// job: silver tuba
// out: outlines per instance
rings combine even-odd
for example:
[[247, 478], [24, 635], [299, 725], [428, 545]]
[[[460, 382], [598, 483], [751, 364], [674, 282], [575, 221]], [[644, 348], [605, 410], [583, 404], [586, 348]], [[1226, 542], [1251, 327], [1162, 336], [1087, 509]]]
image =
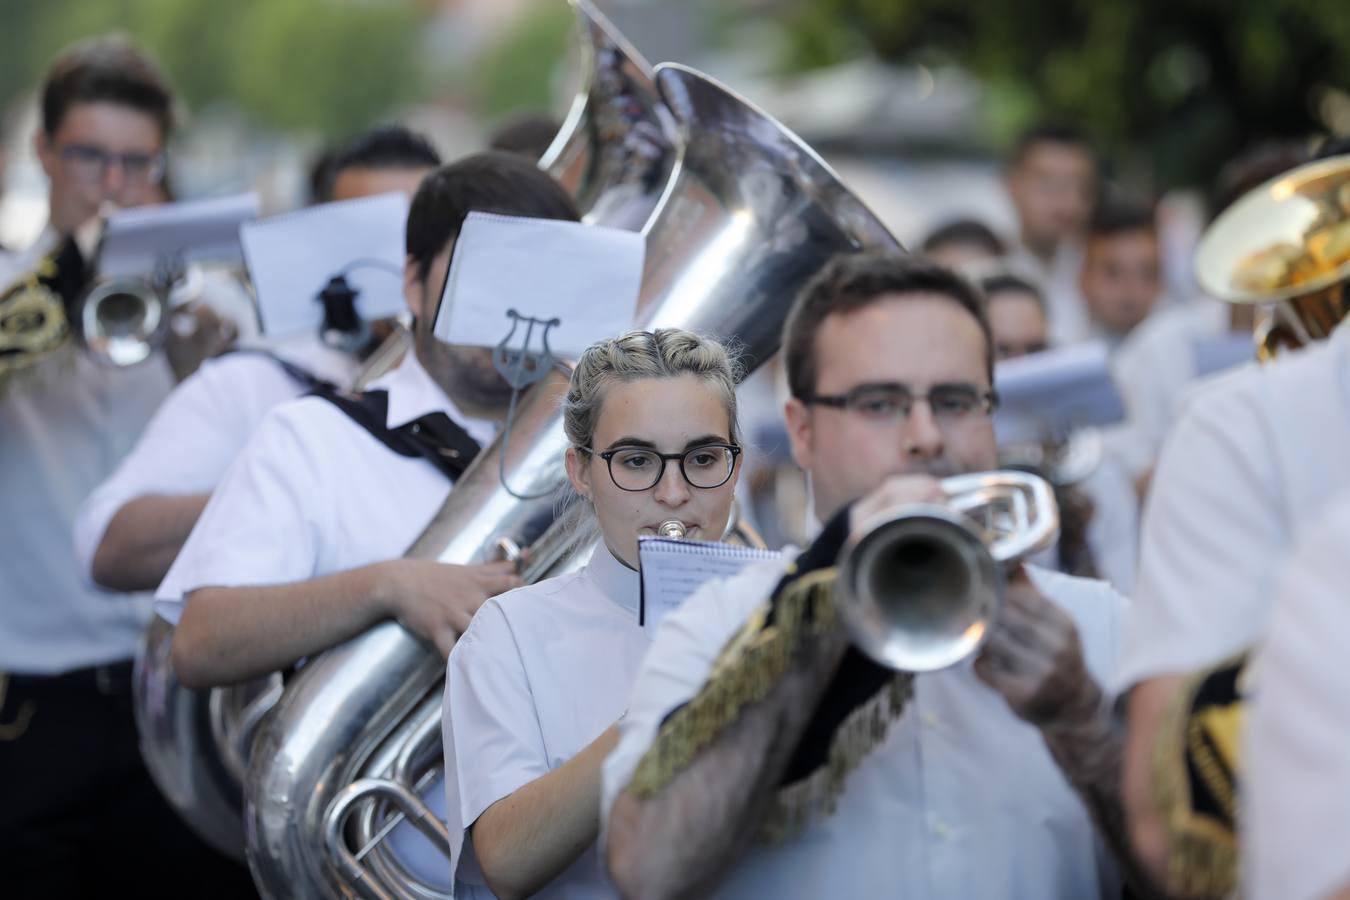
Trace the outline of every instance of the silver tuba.
[[[445, 892], [414, 880], [381, 839], [401, 816], [442, 847], [448, 836], [419, 795], [440, 790], [440, 704], [445, 666], [435, 653], [392, 621], [309, 662], [289, 684], [254, 744], [247, 787], [249, 859], [262, 894], [271, 897], [436, 897]], [[741, 341], [751, 366], [773, 354], [786, 313], [796, 291], [836, 253], [899, 247], [887, 230], [806, 145], [764, 113], [705, 76], [681, 66], [663, 65], [656, 70], [656, 87], [679, 125], [679, 155], [656, 209], [643, 228], [648, 250], [636, 321], [643, 328], [677, 326]], [[495, 558], [502, 543], [531, 548], [531, 576], [580, 564], [579, 538], [555, 527], [554, 493], [565, 484], [565, 440], [559, 403], [566, 386], [566, 376], [556, 372], [525, 395], [508, 446], [501, 438], [482, 452], [408, 555], [469, 564]], [[503, 486], [504, 480], [516, 494], [546, 496], [522, 502]]]
[[[258, 722], [282, 694], [279, 674], [236, 686], [199, 691], [183, 688], [174, 674], [169, 657], [174, 627], [157, 618], [145, 634], [137, 656], [134, 701], [143, 757], [160, 791], [195, 832], [222, 852], [242, 860], [245, 848], [243, 820], [244, 773]], [[578, 16], [582, 52], [591, 63], [590, 74], [554, 144], [556, 159], [589, 160], [571, 186], [581, 211], [594, 213], [597, 205], [630, 215], [639, 210], [638, 228], [659, 199], [674, 162], [674, 121], [659, 101], [650, 68], [585, 0], [572, 0]], [[412, 345], [411, 330], [400, 323], [354, 378], [356, 391], [395, 366]], [[628, 140], [625, 125], [642, 126], [642, 140]], [[423, 738], [439, 753], [439, 730], [434, 730]], [[422, 764], [419, 756], [398, 765]], [[561, 171], [541, 162], [555, 176]], [[398, 745], [416, 745], [410, 737]]]
[[838, 614], [858, 648], [877, 663], [901, 671], [926, 673], [952, 665], [978, 650], [999, 616], [1006, 567], [1052, 545], [1058, 536], [1058, 512], [1051, 485], [1039, 477], [1014, 470], [957, 475], [940, 481], [950, 500], [944, 504], [911, 504], [889, 511], [861, 524], [842, 548], [835, 591]]
[[574, 196], [585, 221], [638, 231], [653, 211], [674, 160], [674, 124], [653, 83], [651, 66], [588, 0], [568, 0], [576, 13], [578, 45], [586, 75], [555, 138], [538, 163]]

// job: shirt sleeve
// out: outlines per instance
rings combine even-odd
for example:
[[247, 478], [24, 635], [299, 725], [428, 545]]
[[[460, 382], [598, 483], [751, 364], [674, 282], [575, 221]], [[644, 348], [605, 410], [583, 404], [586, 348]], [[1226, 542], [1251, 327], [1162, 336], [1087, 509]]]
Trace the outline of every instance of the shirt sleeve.
[[92, 583], [92, 561], [111, 521], [126, 503], [139, 497], [151, 495], [184, 495], [210, 492], [246, 439], [252, 423], [240, 423], [235, 403], [230, 403], [228, 385], [234, 381], [235, 369], [227, 360], [212, 360], [176, 387], [163, 402], [132, 450], [110, 477], [90, 494], [79, 508], [74, 528], [74, 546], [81, 576]]
[[1120, 688], [1127, 688], [1141, 679], [1193, 670], [1240, 651], [1261, 633], [1278, 565], [1271, 561], [1285, 544], [1275, 451], [1260, 409], [1261, 395], [1250, 387], [1257, 372], [1244, 371], [1197, 394], [1165, 445], [1151, 487], [1143, 521], [1139, 574], [1125, 629]]
[[470, 627], [453, 648], [447, 666], [443, 726], [453, 873], [460, 870], [460, 854], [466, 831], [489, 806], [551, 771], [535, 704], [517, 642], [501, 605], [494, 599], [487, 602], [474, 617]]
[[610, 811], [620, 792], [626, 787], [669, 712], [695, 695], [705, 682], [720, 651], [760, 604], [767, 600], [788, 559], [756, 564], [730, 580], [709, 582], [661, 622], [655, 638], [640, 667], [625, 716], [619, 721], [619, 741], [603, 765], [600, 845], [604, 847]]
[[1350, 633], [1350, 609], [1346, 603], [1346, 585], [1350, 578], [1345, 548], [1350, 542], [1350, 500], [1341, 501], [1321, 526], [1303, 531], [1310, 537], [1292, 556], [1272, 614], [1268, 636], [1255, 667], [1255, 695], [1250, 704], [1242, 798], [1242, 835], [1246, 893], [1255, 900], [1311, 900], [1323, 897], [1350, 883], [1350, 860], [1343, 851], [1350, 842], [1350, 698], [1343, 681], [1346, 638]]
[[322, 522], [335, 520], [332, 501], [324, 487], [341, 482], [322, 473], [326, 458], [321, 436], [295, 419], [300, 405], [324, 403], [313, 398], [281, 406], [266, 416], [220, 482], [156, 594], [156, 612], [176, 625], [186, 596], [199, 588], [292, 583], [315, 576]]

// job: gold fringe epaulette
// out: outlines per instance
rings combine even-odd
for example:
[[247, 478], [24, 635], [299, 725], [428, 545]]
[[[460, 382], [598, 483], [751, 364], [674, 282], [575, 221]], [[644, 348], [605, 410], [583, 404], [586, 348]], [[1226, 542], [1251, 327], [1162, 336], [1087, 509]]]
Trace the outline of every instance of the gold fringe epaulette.
[[47, 354], [64, 345], [70, 332], [64, 306], [59, 296], [39, 280], [51, 267], [51, 260], [44, 260], [43, 265], [9, 287], [0, 297], [0, 376], [30, 366]]
[[913, 692], [913, 674], [897, 673], [881, 690], [847, 717], [831, 739], [827, 764], [803, 779], [785, 787], [778, 792], [762, 826], [761, 836], [766, 843], [779, 843], [797, 835], [812, 821], [833, 814], [847, 777], [867, 755], [884, 741], [892, 724], [903, 712]]
[[[837, 625], [832, 593], [836, 571], [831, 568], [814, 571], [787, 585], [773, 603], [774, 622], [767, 625], [770, 603], [763, 604], [731, 639], [716, 660], [707, 682], [695, 697], [669, 717], [639, 764], [628, 789], [637, 798], [649, 798], [663, 789], [736, 719], [745, 707], [763, 699], [786, 674], [793, 655], [802, 642], [828, 634]], [[827, 764], [779, 791], [764, 822], [760, 837], [775, 842], [797, 833], [816, 816], [831, 814], [848, 774], [884, 739], [890, 724], [899, 717], [912, 691], [912, 675], [900, 674], [847, 717], [831, 739]]]
[[[1164, 714], [1153, 753], [1152, 765], [1155, 801], [1163, 813], [1168, 845], [1168, 889], [1185, 896], [1227, 897], [1235, 890], [1238, 878], [1237, 814], [1238, 810], [1237, 790], [1229, 774], [1240, 771], [1238, 752], [1243, 703], [1239, 702], [1193, 710], [1199, 688], [1212, 674], [1241, 663], [1240, 655], [1188, 678]], [[1219, 809], [1220, 816], [1196, 810], [1187, 763], [1189, 759]]]

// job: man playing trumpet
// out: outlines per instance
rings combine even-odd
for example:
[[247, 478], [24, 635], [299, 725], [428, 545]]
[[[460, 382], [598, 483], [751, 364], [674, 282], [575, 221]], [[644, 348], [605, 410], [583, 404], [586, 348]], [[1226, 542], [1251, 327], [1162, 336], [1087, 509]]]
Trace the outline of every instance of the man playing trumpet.
[[773, 897], [866, 896], [1079, 898], [1120, 894], [1115, 867], [1091, 826], [1094, 818], [1112, 840], [1120, 834], [1116, 786], [1121, 744], [1101, 685], [1113, 676], [1122, 599], [1104, 584], [1025, 566], [1011, 571], [999, 621], [976, 659], [918, 677], [881, 668], [860, 655], [832, 614], [826, 575], [852, 525], [900, 505], [946, 502], [942, 477], [995, 468], [993, 350], [983, 300], [966, 282], [934, 264], [897, 256], [861, 255], [836, 259], [802, 292], [786, 325], [783, 348], [792, 396], [785, 410], [794, 454], [811, 478], [815, 504], [827, 523], [819, 538], [788, 567], [752, 567], [732, 581], [710, 584], [667, 619], [640, 671], [616, 749], [604, 765], [605, 860], [624, 897], [704, 896]]

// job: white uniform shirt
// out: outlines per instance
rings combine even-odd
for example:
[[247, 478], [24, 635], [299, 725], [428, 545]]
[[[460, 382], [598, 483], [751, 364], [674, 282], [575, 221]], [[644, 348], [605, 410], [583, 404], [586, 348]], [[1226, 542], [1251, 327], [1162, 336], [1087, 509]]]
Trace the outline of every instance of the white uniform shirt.
[[[90, 580], [93, 558], [113, 517], [127, 502], [148, 495], [186, 495], [211, 492], [263, 417], [273, 407], [304, 394], [309, 388], [283, 370], [275, 361], [259, 353], [238, 352], [204, 362], [196, 372], [177, 386], [162, 404], [130, 454], [111, 477], [102, 483], [81, 505], [74, 529], [74, 546], [81, 576]], [[280, 358], [345, 388], [356, 370], [356, 361], [349, 355], [327, 348], [314, 336], [277, 345], [274, 352]]]
[[1100, 576], [1126, 597], [1132, 592], [1137, 561], [1139, 516], [1139, 504], [1133, 481], [1119, 459], [1106, 449], [1099, 464], [1079, 485], [1093, 503], [1093, 513], [1087, 527], [1087, 540]]
[[1350, 329], [1342, 327], [1328, 340], [1265, 366], [1253, 364], [1220, 377], [1195, 391], [1159, 459], [1144, 515], [1139, 575], [1125, 630], [1120, 687], [1163, 674], [1186, 672], [1216, 663], [1256, 642], [1264, 632], [1283, 559], [1306, 523], [1315, 520], [1327, 500], [1350, 487], [1350, 340]]
[[[403, 556], [445, 501], [451, 486], [445, 475], [424, 458], [397, 455], [331, 403], [313, 396], [282, 404], [268, 412], [224, 476], [156, 594], [156, 612], [177, 625], [186, 595], [200, 588], [294, 583]], [[444, 412], [482, 445], [490, 443], [495, 423], [463, 416], [410, 352], [398, 368], [374, 382], [370, 388], [388, 390], [387, 426], [392, 429], [429, 413]], [[395, 852], [421, 877], [435, 884], [447, 881], [444, 861], [414, 827], [403, 821], [392, 837]], [[435, 812], [443, 816], [444, 785], [435, 782], [423, 793]]]
[[[199, 588], [292, 583], [403, 556], [446, 499], [451, 486], [445, 475], [422, 457], [405, 457], [394, 453], [330, 402], [316, 397], [305, 397], [276, 407], [266, 414], [217, 487], [192, 532], [156, 594], [158, 612], [176, 625], [185, 595]], [[396, 369], [371, 385], [388, 391], [387, 427], [396, 428], [428, 413], [445, 412], [482, 445], [492, 440], [495, 424], [462, 416], [411, 353]]]
[[[914, 679], [915, 695], [884, 741], [848, 776], [834, 814], [812, 822], [801, 835], [776, 847], [758, 846], [738, 861], [712, 896], [727, 898], [913, 898], [1069, 900], [1120, 895], [1120, 882], [1086, 810], [1049, 755], [1039, 731], [1018, 719], [999, 695], [978, 680], [970, 663]], [[602, 815], [606, 822], [613, 803], [653, 741], [666, 714], [698, 693], [722, 647], [780, 580], [783, 563], [756, 564], [732, 580], [709, 584], [664, 620], [641, 667], [616, 748], [604, 764]], [[1074, 617], [1091, 673], [1105, 684], [1113, 675], [1123, 599], [1105, 584], [1028, 566], [1034, 585]]]
[[1079, 287], [1079, 281], [1084, 259], [1084, 246], [1079, 240], [1062, 242], [1048, 265], [1018, 241], [1012, 242], [1007, 258], [1009, 264], [1018, 274], [1030, 277], [1041, 287], [1046, 303], [1049, 340], [1052, 346], [1066, 346], [1090, 339], [1097, 334]]
[[161, 353], [134, 367], [117, 369], [100, 366], [71, 343], [0, 382], [0, 670], [33, 675], [53, 674], [131, 658], [150, 615], [149, 595], [107, 595], [88, 586], [78, 573], [72, 541], [72, 529], [79, 504], [121, 461], [173, 384], [173, 377]]
[[[490, 805], [564, 764], [597, 738], [623, 714], [637, 669], [651, 641], [638, 623], [639, 574], [621, 564], [602, 544], [584, 569], [504, 594], [485, 603], [449, 657], [443, 724], [450, 826], [458, 899], [491, 897], [473, 856], [467, 830]], [[535, 896], [557, 900], [614, 896], [594, 845]]]
[[1246, 897], [1256, 900], [1319, 900], [1350, 882], [1350, 764], [1350, 693], [1345, 690], [1344, 665], [1350, 622], [1347, 586], [1350, 579], [1350, 494], [1342, 494], [1291, 555], [1273, 612], [1269, 632], [1255, 668], [1255, 696], [1250, 703], [1243, 771], [1242, 841]]
[[1221, 337], [1227, 333], [1230, 311], [1226, 304], [1207, 299], [1202, 299], [1186, 305], [1160, 311], [1151, 315], [1130, 334], [1117, 349], [1112, 359], [1112, 372], [1127, 412], [1129, 422], [1113, 436], [1112, 448], [1135, 478], [1152, 468], [1166, 436], [1178, 418], [1185, 395], [1197, 380], [1196, 345], [1203, 340]]
[[44, 228], [34, 242], [26, 249], [0, 252], [0, 292], [4, 291], [14, 283], [34, 270], [43, 258], [55, 250], [60, 244], [61, 234], [49, 223]]

